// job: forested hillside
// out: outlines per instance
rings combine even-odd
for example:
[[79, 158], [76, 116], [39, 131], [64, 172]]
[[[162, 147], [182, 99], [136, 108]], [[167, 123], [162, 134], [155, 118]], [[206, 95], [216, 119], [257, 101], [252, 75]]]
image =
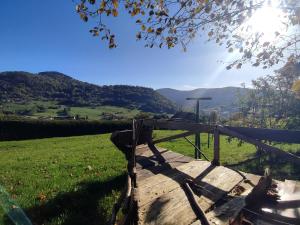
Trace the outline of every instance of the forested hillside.
[[172, 102], [150, 88], [135, 86], [122, 85], [100, 86], [80, 81], [59, 72], [43, 72], [36, 74], [25, 72], [2, 72], [0, 75], [0, 102], [5, 103], [9, 102], [20, 103], [35, 101], [54, 101], [61, 105], [72, 106], [114, 106], [123, 107], [131, 109], [137, 109], [142, 111], [159, 113], [163, 112], [168, 113], [174, 112], [175, 106]]

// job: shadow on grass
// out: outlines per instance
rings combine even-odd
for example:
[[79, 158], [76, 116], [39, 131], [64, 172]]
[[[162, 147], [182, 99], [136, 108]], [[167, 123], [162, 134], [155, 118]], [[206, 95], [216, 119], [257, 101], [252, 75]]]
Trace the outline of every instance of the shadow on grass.
[[[51, 199], [44, 203], [30, 208], [24, 209], [25, 212], [31, 220], [33, 225], [50, 224], [75, 225], [96, 225], [107, 224], [110, 216], [110, 205], [106, 205], [104, 200], [103, 205], [98, 202], [106, 196], [111, 196], [112, 190], [120, 191], [124, 185], [126, 176], [124, 175], [120, 175], [106, 182], [101, 182], [97, 181], [91, 182], [85, 182], [79, 183], [79, 187], [77, 191], [58, 194], [55, 198]], [[12, 224], [6, 215], [5, 225], [10, 225]]]
[[[247, 160], [243, 162], [238, 163], [238, 165], [226, 165], [229, 167], [246, 172], [255, 174], [260, 175], [264, 175], [264, 172], [265, 168], [270, 168], [272, 176], [275, 179], [283, 180], [287, 179], [294, 180], [300, 180], [300, 167], [295, 163], [291, 162], [290, 163], [288, 159], [281, 156], [270, 154], [253, 159], [254, 160]], [[300, 156], [300, 151], [299, 151], [294, 155]]]

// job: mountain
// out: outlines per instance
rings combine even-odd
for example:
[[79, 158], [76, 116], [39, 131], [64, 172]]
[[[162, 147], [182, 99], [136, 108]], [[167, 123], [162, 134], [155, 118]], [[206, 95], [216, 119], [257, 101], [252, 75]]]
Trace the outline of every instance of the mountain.
[[233, 87], [226, 87], [222, 88], [201, 88], [193, 90], [188, 91], [184, 91], [166, 88], [155, 90], [162, 95], [175, 103], [180, 107], [185, 109], [192, 110], [195, 105], [195, 101], [189, 101], [185, 98], [192, 97], [212, 97], [212, 100], [206, 101], [201, 101], [200, 106], [202, 110], [209, 110], [216, 109], [222, 112], [226, 112], [230, 113], [238, 110], [237, 108], [237, 104], [239, 100], [239, 96], [244, 96], [248, 93], [250, 89], [245, 88]]
[[171, 113], [175, 111], [175, 104], [161, 95], [157, 92], [150, 88], [141, 87], [137, 86], [119, 85], [100, 86], [80, 81], [59, 72], [43, 72], [36, 74], [25, 72], [2, 72], [0, 75], [0, 103], [11, 102], [24, 103], [32, 101], [55, 101], [62, 105], [71, 106], [102, 106], [106, 105], [123, 107], [133, 109], [138, 109], [147, 112], [161, 113], [162, 112]]

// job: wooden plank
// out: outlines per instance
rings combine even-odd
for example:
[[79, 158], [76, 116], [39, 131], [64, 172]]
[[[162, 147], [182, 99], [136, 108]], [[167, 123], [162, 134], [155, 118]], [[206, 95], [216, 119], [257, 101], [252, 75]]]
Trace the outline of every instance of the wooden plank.
[[217, 166], [221, 165], [220, 164], [220, 136], [219, 131], [220, 130], [216, 129], [214, 131], [214, 156], [213, 161], [212, 163]]
[[204, 211], [206, 211], [217, 201], [223, 197], [229, 192], [239, 183], [243, 180], [242, 176], [238, 173], [232, 170], [225, 167], [219, 166], [209, 172], [203, 179], [200, 175], [200, 177], [195, 179], [194, 181], [198, 186], [202, 187], [201, 191], [202, 195], [200, 199], [201, 201], [199, 203]]
[[169, 163], [173, 162], [177, 160], [177, 158], [183, 158], [183, 155], [170, 151], [164, 151], [157, 157], [156, 155], [152, 155], [148, 157], [144, 156], [145, 155], [140, 156], [136, 156], [137, 164], [137, 169], [144, 169], [150, 167], [161, 165], [165, 163]]
[[208, 219], [211, 224], [226, 225], [230, 223], [230, 221], [234, 220], [236, 217], [240, 212], [245, 205], [245, 199], [247, 195], [251, 192], [253, 188], [258, 182], [261, 177], [256, 175], [245, 173], [241, 173], [247, 178], [240, 183], [234, 188], [239, 190], [237, 191], [234, 190], [229, 194], [234, 198], [216, 208], [208, 213], [207, 216]]
[[145, 168], [147, 169], [142, 169], [138, 170], [137, 177], [138, 182], [147, 178], [155, 175], [156, 174], [164, 172], [165, 174], [165, 171], [171, 170], [171, 169], [187, 163], [193, 160], [192, 158], [184, 156], [180, 156], [182, 157], [177, 158], [171, 162], [165, 163], [156, 166]]
[[157, 120], [147, 119], [149, 120], [144, 120], [144, 125], [147, 126], [153, 127], [155, 129], [159, 129], [178, 130], [184, 130], [191, 131], [195, 133], [208, 132], [213, 132], [214, 126], [203, 124], [194, 123], [186, 122], [178, 122], [166, 120]]
[[210, 163], [205, 161], [196, 160], [176, 168], [164, 174], [160, 174], [150, 177], [139, 182], [138, 193], [139, 198], [138, 201], [140, 221], [144, 224], [188, 224], [193, 223], [197, 219], [184, 192], [181, 187], [180, 184], [185, 181], [185, 178], [194, 178], [196, 184], [203, 188], [201, 189], [202, 195], [197, 197], [197, 202], [204, 211], [208, 210], [217, 200], [221, 198], [234, 188], [234, 186], [242, 180], [242, 176], [234, 171], [224, 167], [213, 167]]
[[[139, 182], [139, 186], [138, 190], [140, 198], [139, 203], [140, 205], [144, 205], [150, 202], [164, 194], [169, 192], [177, 188], [180, 188], [180, 184], [186, 180], [184, 179], [190, 178], [194, 178], [204, 171], [210, 166], [210, 162], [203, 161], [203, 164], [195, 163], [194, 162], [187, 163], [172, 170], [167, 172], [166, 174], [158, 174], [154, 176], [150, 177]], [[179, 169], [177, 168], [182, 167]]]
[[261, 140], [265, 140], [278, 142], [289, 143], [300, 143], [300, 131], [298, 130], [289, 130], [269, 129], [256, 128], [238, 127], [234, 127], [226, 126], [226, 128], [239, 133], [245, 136], [247, 136], [254, 139]]
[[[203, 195], [201, 198], [202, 203], [205, 204], [204, 209], [207, 210], [211, 205], [225, 194], [233, 189], [235, 185], [239, 183], [242, 179], [241, 175], [234, 171], [224, 167], [213, 167], [210, 172], [211, 164], [205, 161], [193, 161], [191, 162], [180, 166], [166, 174], [160, 174], [150, 177], [139, 182], [139, 192], [141, 197], [140, 204], [145, 204], [153, 199], [162, 195], [176, 188], [180, 187], [180, 185], [185, 179], [190, 178], [195, 179], [195, 183], [202, 187]], [[209, 171], [203, 178], [201, 175], [207, 171]]]
[[156, 225], [161, 224], [161, 225], [172, 224], [184, 225], [189, 224], [193, 222], [197, 219], [195, 214], [185, 193], [181, 188], [178, 188], [158, 198], [156, 198], [151, 202], [141, 207], [139, 206], [138, 216], [139, 220], [138, 219], [138, 224]]
[[189, 225], [202, 225], [200, 220], [197, 220], [191, 224]]

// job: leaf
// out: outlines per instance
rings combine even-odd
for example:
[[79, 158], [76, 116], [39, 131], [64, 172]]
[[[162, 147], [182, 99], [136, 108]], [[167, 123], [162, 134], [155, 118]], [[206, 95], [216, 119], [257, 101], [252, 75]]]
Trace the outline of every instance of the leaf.
[[83, 14], [80, 14], [81, 19], [85, 22], [88, 22], [88, 18], [87, 15], [82, 13]]
[[106, 2], [104, 1], [102, 1], [100, 5], [100, 8], [103, 9], [106, 7]]
[[141, 32], [137, 33], [136, 37], [138, 38], [136, 39], [141, 39], [141, 33], [139, 33]]
[[115, 9], [118, 8], [118, 4], [119, 4], [118, 0], [112, 0], [113, 6]]
[[118, 16], [118, 11], [115, 9], [113, 9], [112, 12], [113, 16], [116, 17]]
[[153, 30], [150, 26], [147, 30], [148, 33], [152, 33], [153, 31]]
[[37, 198], [40, 202], [45, 202], [47, 198], [45, 194], [44, 193], [40, 193]]
[[237, 64], [236, 68], [239, 69], [241, 69], [242, 65], [242, 63], [238, 63], [240, 64]]

